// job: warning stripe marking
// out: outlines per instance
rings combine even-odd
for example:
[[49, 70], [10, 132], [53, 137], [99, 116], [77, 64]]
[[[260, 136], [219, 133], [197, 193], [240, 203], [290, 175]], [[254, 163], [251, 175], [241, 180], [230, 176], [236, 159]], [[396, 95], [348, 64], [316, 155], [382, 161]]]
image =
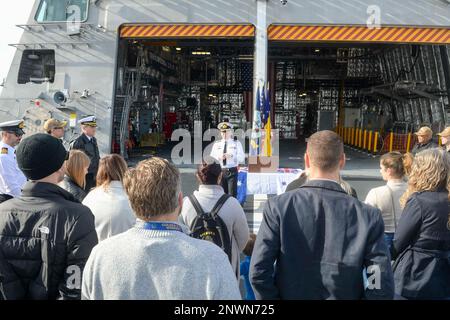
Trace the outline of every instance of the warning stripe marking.
[[450, 44], [450, 28], [401, 27], [393, 27], [371, 28], [364, 26], [315, 26], [293, 25], [270, 25], [268, 31], [268, 36], [269, 40], [278, 41], [299, 41], [354, 42], [380, 42], [430, 44]]
[[[218, 24], [198, 25], [200, 24], [178, 24], [174, 25], [166, 24], [141, 24], [139, 25], [125, 25], [121, 27], [120, 32], [121, 38], [141, 38], [156, 37], [160, 38], [181, 37], [255, 37], [255, 28], [253, 25], [241, 24], [236, 25]], [[278, 29], [283, 30], [283, 26]]]

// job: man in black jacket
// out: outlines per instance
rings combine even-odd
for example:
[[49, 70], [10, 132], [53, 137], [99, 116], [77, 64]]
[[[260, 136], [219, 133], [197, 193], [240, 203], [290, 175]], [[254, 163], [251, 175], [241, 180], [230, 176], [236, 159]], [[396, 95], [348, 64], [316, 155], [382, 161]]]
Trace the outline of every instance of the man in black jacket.
[[438, 145], [432, 141], [433, 133], [433, 132], [430, 127], [425, 126], [418, 129], [420, 130], [414, 133], [417, 137], [418, 142], [416, 143], [411, 151], [412, 154], [415, 155], [421, 151], [438, 147]]
[[67, 153], [64, 147], [58, 139], [46, 134], [36, 134], [22, 141], [17, 150], [17, 159], [19, 167], [29, 180], [25, 185], [21, 196], [0, 204], [0, 299], [81, 299], [81, 278], [84, 266], [93, 247], [98, 243], [93, 215], [89, 208], [82, 205], [69, 193], [58, 186], [64, 175], [63, 166]]
[[82, 133], [79, 137], [70, 143], [70, 150], [75, 149], [81, 150], [85, 152], [91, 160], [90, 165], [88, 169], [88, 173], [86, 176], [86, 182], [85, 191], [89, 192], [91, 188], [96, 187], [96, 176], [98, 171], [100, 156], [97, 141], [95, 137], [97, 124], [95, 116], [87, 116], [80, 120], [81, 127]]
[[393, 277], [388, 249], [384, 240], [384, 224], [379, 210], [368, 206], [347, 194], [339, 184], [339, 173], [345, 164], [342, 139], [333, 131], [322, 131], [312, 135], [308, 141], [304, 164], [309, 171], [309, 181], [296, 190], [285, 193], [268, 201], [264, 210], [263, 219], [256, 241], [251, 261], [250, 278], [257, 299], [392, 299], [394, 295]]

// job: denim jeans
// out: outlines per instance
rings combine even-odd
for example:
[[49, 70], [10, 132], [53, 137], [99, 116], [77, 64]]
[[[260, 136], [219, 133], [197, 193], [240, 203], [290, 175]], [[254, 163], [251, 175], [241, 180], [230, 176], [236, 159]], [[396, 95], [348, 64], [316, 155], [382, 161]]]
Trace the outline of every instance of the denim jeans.
[[388, 247], [390, 253], [391, 249], [392, 245], [393, 245], [394, 233], [385, 233], [384, 235], [385, 241]]

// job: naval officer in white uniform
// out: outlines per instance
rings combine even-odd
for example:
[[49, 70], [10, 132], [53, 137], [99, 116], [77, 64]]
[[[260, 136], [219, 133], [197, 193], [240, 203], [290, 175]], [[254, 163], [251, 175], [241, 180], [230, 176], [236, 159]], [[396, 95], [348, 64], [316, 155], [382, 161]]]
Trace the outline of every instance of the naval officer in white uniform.
[[222, 185], [224, 192], [236, 198], [237, 194], [238, 166], [245, 161], [245, 156], [242, 145], [240, 142], [232, 138], [232, 132], [233, 126], [227, 122], [223, 122], [218, 125], [218, 128], [221, 132], [222, 139], [214, 143], [210, 155], [219, 162], [222, 168], [223, 175], [222, 176]]
[[10, 198], [20, 196], [22, 192], [22, 188], [27, 180], [23, 173], [18, 167], [16, 159], [15, 148], [20, 142], [22, 137], [25, 133], [23, 129], [25, 126], [23, 120], [14, 120], [0, 123], [1, 140], [0, 145], [0, 202], [4, 201]]

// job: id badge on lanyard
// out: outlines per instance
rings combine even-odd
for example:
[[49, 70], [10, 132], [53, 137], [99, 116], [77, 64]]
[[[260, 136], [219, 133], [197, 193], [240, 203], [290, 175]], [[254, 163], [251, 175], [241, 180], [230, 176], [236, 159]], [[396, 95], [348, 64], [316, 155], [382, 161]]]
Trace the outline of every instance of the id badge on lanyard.
[[176, 223], [162, 222], [144, 222], [137, 225], [140, 229], [141, 228], [148, 230], [168, 231], [174, 231], [183, 232], [182, 228], [177, 224]]

